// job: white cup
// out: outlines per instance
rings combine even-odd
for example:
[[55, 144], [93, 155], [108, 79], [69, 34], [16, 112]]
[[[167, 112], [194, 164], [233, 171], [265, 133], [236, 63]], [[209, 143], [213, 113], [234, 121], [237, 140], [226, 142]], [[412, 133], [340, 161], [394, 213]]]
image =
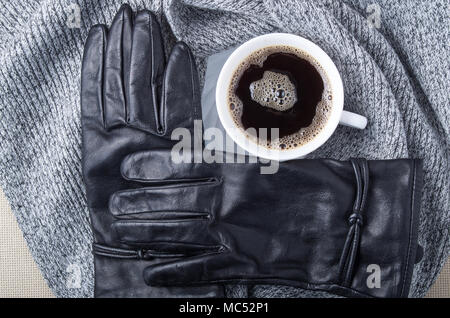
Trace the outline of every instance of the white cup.
[[[360, 129], [364, 129], [367, 124], [367, 119], [363, 116], [343, 110], [344, 98], [344, 94], [342, 80], [338, 71], [335, 65], [331, 59], [322, 49], [312, 42], [299, 36], [285, 33], [271, 33], [254, 38], [246, 42], [240, 46], [230, 55], [222, 68], [217, 82], [216, 91], [216, 105], [218, 114], [221, 122], [227, 134], [242, 148], [251, 154], [262, 158], [281, 161], [293, 159], [305, 156], [318, 148], [326, 142], [334, 132], [338, 124], [344, 125]], [[305, 52], [311, 56], [321, 65], [328, 77], [333, 95], [331, 111], [328, 121], [315, 138], [304, 144], [298, 147], [285, 150], [270, 149], [260, 145], [255, 141], [248, 138], [243, 130], [236, 126], [229, 108], [227, 95], [228, 89], [233, 75], [240, 63], [252, 53], [263, 48], [278, 45], [283, 45], [297, 48]]]

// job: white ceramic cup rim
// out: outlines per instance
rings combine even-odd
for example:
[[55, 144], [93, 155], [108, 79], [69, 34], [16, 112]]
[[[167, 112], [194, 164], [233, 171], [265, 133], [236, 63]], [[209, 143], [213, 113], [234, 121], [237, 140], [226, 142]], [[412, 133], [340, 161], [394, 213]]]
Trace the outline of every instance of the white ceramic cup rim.
[[[226, 132], [239, 146], [253, 155], [263, 158], [282, 161], [302, 157], [310, 153], [318, 148], [326, 142], [334, 132], [339, 123], [343, 110], [344, 96], [342, 80], [338, 71], [335, 65], [329, 56], [318, 46], [312, 42], [306, 39], [296, 35], [284, 33], [271, 33], [256, 37], [244, 43], [240, 46], [230, 55], [222, 68], [217, 82], [216, 91], [216, 105], [218, 114], [221, 122]], [[232, 77], [239, 64], [252, 53], [267, 46], [284, 45], [298, 48], [310, 55], [321, 65], [328, 77], [333, 97], [330, 117], [325, 125], [321, 130], [316, 137], [303, 145], [292, 149], [284, 150], [279, 150], [271, 149], [258, 145], [256, 141], [249, 139], [246, 135], [243, 130], [236, 126], [229, 108], [227, 95]]]

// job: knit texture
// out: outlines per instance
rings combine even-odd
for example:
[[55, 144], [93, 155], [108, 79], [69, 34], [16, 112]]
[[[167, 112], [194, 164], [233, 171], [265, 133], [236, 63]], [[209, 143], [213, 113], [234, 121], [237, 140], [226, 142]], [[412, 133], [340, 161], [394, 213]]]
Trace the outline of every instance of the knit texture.
[[[351, 0], [342, 1], [312, 0], [150, 0], [129, 2], [133, 9], [150, 9], [155, 11], [161, 22], [167, 49], [177, 40], [183, 40], [193, 49], [203, 79], [207, 57], [259, 35], [271, 32], [288, 32], [308, 38], [323, 48], [334, 61], [341, 74], [345, 89], [345, 109], [364, 115], [370, 120], [367, 129], [362, 131], [340, 126], [330, 140], [309, 157], [385, 159], [407, 157], [424, 159], [424, 187], [422, 199], [419, 240], [424, 249], [424, 259], [415, 267], [410, 297], [422, 297], [435, 280], [449, 253], [450, 208], [449, 203], [449, 125], [450, 111], [448, 88], [449, 53], [446, 47], [449, 41], [448, 0], [427, 1]], [[91, 252], [92, 236], [81, 173], [80, 70], [83, 45], [90, 27], [97, 23], [109, 24], [122, 1], [100, 0], [71, 1], [67, 0], [13, 0], [3, 3], [0, 17], [0, 185], [8, 198], [32, 254], [52, 290], [59, 297], [89, 297], [93, 295], [93, 258]], [[237, 287], [229, 286], [229, 296], [280, 297], [331, 296], [325, 293], [306, 291], [294, 288], [271, 286]], [[77, 7], [81, 15], [79, 28], [73, 22]]]

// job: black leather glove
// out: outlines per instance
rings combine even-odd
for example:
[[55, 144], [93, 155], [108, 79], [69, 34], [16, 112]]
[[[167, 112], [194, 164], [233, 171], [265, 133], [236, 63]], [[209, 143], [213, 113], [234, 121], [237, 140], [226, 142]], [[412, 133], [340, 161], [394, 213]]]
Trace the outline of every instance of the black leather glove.
[[[121, 167], [123, 178], [147, 184], [145, 188], [116, 192], [110, 200], [111, 213], [123, 219], [115, 222], [113, 228], [118, 240], [139, 245], [141, 241], [152, 242], [153, 251], [178, 254], [180, 258], [151, 265], [143, 271], [146, 282], [151, 285], [164, 286], [203, 285], [213, 283], [265, 284], [281, 284], [316, 290], [322, 290], [344, 296], [357, 297], [407, 297], [417, 248], [417, 230], [422, 173], [420, 160], [367, 161], [359, 158], [344, 162], [331, 160], [302, 160], [280, 163], [279, 171], [274, 174], [261, 175], [258, 164], [173, 164], [169, 152], [153, 150], [135, 153], [126, 157]], [[160, 218], [149, 221], [148, 215], [161, 214]]]
[[[223, 295], [223, 288], [218, 286], [179, 288], [151, 288], [143, 281], [143, 269], [159, 260], [176, 256], [169, 253], [154, 254], [151, 250], [142, 251], [149, 241], [145, 238], [137, 245], [113, 236], [111, 227], [121, 216], [107, 207], [111, 195], [120, 190], [140, 188], [142, 184], [123, 178], [120, 173], [120, 165], [125, 156], [136, 151], [158, 148], [171, 149], [173, 143], [170, 139], [171, 130], [178, 127], [193, 129], [193, 120], [201, 118], [197, 76], [192, 54], [184, 43], [176, 43], [166, 65], [159, 26], [154, 15], [148, 11], [139, 12], [133, 19], [130, 7], [124, 4], [117, 14], [109, 30], [103, 25], [94, 26], [91, 30], [85, 45], [82, 69], [81, 97], [83, 145], [83, 172], [94, 237], [93, 247], [95, 263], [95, 297], [152, 297], [195, 296], [210, 297]], [[129, 235], [141, 228], [130, 226], [123, 232], [130, 231]], [[145, 215], [141, 214], [140, 219], [145, 219]]]

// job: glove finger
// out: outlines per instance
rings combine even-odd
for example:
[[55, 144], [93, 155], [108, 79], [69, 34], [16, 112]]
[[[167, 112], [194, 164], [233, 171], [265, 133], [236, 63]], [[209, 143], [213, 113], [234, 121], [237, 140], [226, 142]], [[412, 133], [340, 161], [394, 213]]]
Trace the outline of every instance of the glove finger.
[[200, 94], [199, 89], [198, 76], [195, 63], [194, 58], [188, 46], [182, 42], [178, 42], [174, 47], [169, 58], [164, 78], [163, 91], [163, 95], [161, 109], [162, 122], [164, 127], [164, 134], [169, 137], [175, 128], [188, 128], [191, 132], [191, 136], [193, 136], [193, 128], [194, 120], [201, 120]]
[[145, 10], [138, 13], [134, 21], [132, 48], [128, 83], [129, 89], [129, 124], [134, 126], [140, 129], [154, 133], [162, 133], [162, 128], [159, 122], [159, 109], [164, 70], [165, 65], [162, 38], [159, 24], [156, 19], [155, 15], [149, 11]]
[[85, 45], [82, 65], [81, 86], [81, 105], [83, 124], [86, 124], [88, 120], [102, 127], [103, 127], [102, 83], [103, 77], [103, 63], [106, 40], [106, 27], [102, 25], [96, 25], [91, 28]]
[[218, 251], [200, 255], [179, 259], [175, 261], [160, 263], [146, 267], [143, 274], [146, 284], [152, 286], [162, 286], [185, 285], [202, 284], [207, 283], [212, 276], [216, 272], [216, 268], [215, 264], [219, 264], [223, 268], [227, 267], [225, 254], [221, 254], [227, 250], [224, 248]]
[[189, 253], [193, 250], [207, 250], [219, 248], [220, 243], [208, 230], [210, 220], [204, 216], [199, 216], [195, 218], [166, 220], [123, 220], [115, 221], [112, 225], [112, 230], [117, 240], [128, 245], [155, 249], [161, 252], [170, 252]]
[[[109, 204], [109, 210], [116, 218], [127, 219], [153, 219], [157, 218], [166, 219], [178, 218], [183, 214], [188, 215], [190, 212], [194, 216], [209, 217], [209, 214], [213, 207], [214, 199], [219, 188], [219, 182], [206, 180], [193, 183], [144, 188], [117, 192], [112, 195]], [[172, 212], [172, 214], [160, 215], [163, 212]], [[197, 200], [200, 198], [210, 198], [207, 200]]]
[[216, 151], [215, 154], [221, 161], [216, 162], [224, 162], [229, 160], [230, 163], [226, 165], [216, 164], [213, 162], [209, 164], [201, 164], [193, 163], [192, 153], [183, 148], [183, 155], [181, 155], [176, 146], [171, 151], [166, 149], [158, 150], [136, 152], [125, 157], [121, 166], [121, 172], [124, 179], [145, 183], [157, 183], [163, 181], [193, 181], [208, 180], [212, 182], [219, 179], [216, 176], [228, 169], [235, 171], [239, 171], [249, 173], [250, 169], [260, 169], [260, 165], [255, 161], [251, 161], [250, 157], [237, 154], [230, 156], [227, 154]]
[[125, 179], [145, 183], [157, 183], [165, 180], [206, 181], [208, 180], [213, 182], [217, 180], [215, 176], [218, 172], [217, 165], [213, 164], [206, 165], [202, 164], [200, 170], [197, 164], [192, 163], [188, 157], [186, 161], [179, 162], [175, 162], [171, 151], [165, 150], [153, 150], [147, 151], [137, 152], [129, 155], [122, 161], [121, 170], [122, 175]]
[[105, 127], [110, 128], [119, 125], [125, 124], [126, 114], [126, 109], [124, 81], [125, 66], [129, 58], [131, 42], [131, 8], [127, 5], [123, 5], [116, 15], [113, 21], [108, 34], [105, 62], [104, 85], [104, 103]]

